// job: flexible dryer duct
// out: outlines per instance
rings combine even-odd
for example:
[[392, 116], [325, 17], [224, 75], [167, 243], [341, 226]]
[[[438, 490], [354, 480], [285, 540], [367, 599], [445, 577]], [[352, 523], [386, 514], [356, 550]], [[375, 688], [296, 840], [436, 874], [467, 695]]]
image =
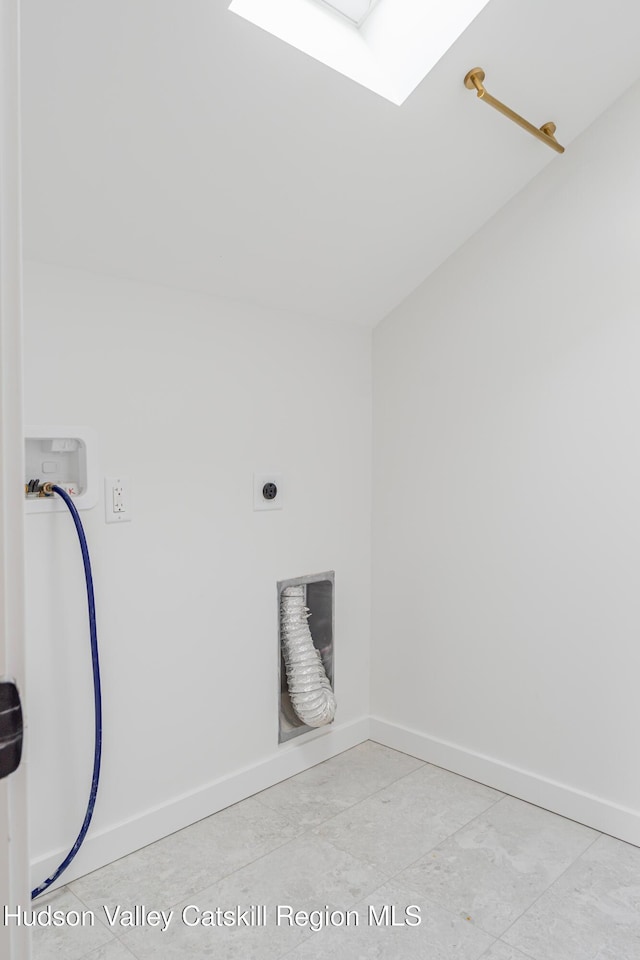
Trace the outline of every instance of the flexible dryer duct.
[[302, 722], [312, 727], [320, 727], [333, 721], [336, 710], [336, 700], [322, 663], [319, 652], [313, 643], [308, 624], [309, 611], [305, 604], [305, 589], [303, 585], [283, 587], [281, 598], [281, 639], [289, 692], [294, 711]]

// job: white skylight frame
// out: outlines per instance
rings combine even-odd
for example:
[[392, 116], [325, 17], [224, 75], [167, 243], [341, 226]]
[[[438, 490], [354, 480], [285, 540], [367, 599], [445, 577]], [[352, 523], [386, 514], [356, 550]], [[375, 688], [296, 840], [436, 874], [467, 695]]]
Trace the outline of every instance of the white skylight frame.
[[490, 0], [377, 0], [360, 27], [319, 0], [232, 0], [229, 10], [394, 103], [401, 105], [486, 5]]
[[378, 0], [319, 0], [319, 2], [324, 4], [343, 16], [357, 27], [360, 27], [371, 12], [377, 1]]

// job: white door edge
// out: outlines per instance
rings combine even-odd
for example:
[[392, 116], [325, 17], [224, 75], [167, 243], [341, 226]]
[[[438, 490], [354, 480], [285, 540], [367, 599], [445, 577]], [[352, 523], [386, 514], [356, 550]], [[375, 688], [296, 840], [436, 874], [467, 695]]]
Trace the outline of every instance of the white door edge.
[[[24, 598], [23, 463], [24, 453], [22, 399], [22, 295], [22, 275], [20, 177], [19, 23], [19, 0], [0, 0], [0, 676], [11, 677], [17, 684], [24, 704], [25, 659]], [[4, 906], [29, 908], [26, 777], [24, 761], [16, 773], [0, 781], [0, 956], [9, 960], [30, 960], [29, 928], [4, 923]]]

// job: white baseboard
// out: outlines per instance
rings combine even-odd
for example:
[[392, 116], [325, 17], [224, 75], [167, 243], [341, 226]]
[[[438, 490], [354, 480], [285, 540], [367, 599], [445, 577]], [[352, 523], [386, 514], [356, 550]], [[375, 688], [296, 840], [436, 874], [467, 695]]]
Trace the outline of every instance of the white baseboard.
[[[76, 858], [51, 889], [59, 887], [198, 821], [369, 739], [369, 719], [364, 717], [343, 725], [332, 725], [285, 744], [265, 760], [221, 778], [191, 793], [174, 798], [127, 821], [115, 825], [95, 834], [90, 832]], [[51, 853], [32, 862], [31, 867], [32, 888], [52, 874], [67, 853], [66, 849]]]
[[369, 738], [379, 743], [474, 780], [640, 847], [640, 811], [620, 806], [601, 798], [484, 755], [467, 750], [459, 746], [371, 716]]
[[[472, 752], [452, 743], [373, 717], [364, 717], [347, 724], [337, 725], [305, 736], [301, 742], [292, 741], [262, 761], [221, 778], [191, 793], [174, 798], [131, 819], [88, 836], [72, 865], [51, 889], [58, 887], [183, 828], [369, 739], [464, 776], [640, 847], [640, 813], [487, 756]], [[53, 872], [68, 851], [60, 850], [35, 860], [31, 866], [32, 888]]]

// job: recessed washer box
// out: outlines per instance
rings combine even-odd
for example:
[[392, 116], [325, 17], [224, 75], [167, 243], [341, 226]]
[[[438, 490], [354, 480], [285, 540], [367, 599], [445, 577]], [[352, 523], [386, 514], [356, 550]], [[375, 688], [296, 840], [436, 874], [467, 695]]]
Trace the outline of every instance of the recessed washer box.
[[[99, 496], [96, 474], [96, 434], [91, 428], [74, 426], [27, 426], [25, 430], [25, 483], [32, 479], [58, 484], [69, 491], [78, 510], [89, 509], [97, 504]], [[48, 513], [66, 510], [66, 504], [58, 497], [25, 497], [26, 513]]]

